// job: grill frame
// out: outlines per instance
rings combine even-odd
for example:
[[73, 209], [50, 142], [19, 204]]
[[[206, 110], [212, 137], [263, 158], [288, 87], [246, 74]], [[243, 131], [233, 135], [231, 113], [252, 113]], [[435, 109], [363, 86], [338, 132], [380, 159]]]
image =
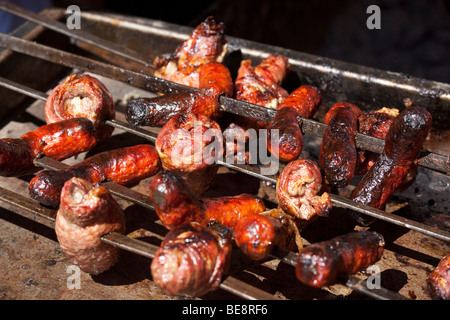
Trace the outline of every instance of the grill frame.
[[[330, 65], [330, 60], [303, 54], [303, 53], [292, 52], [285, 49], [267, 46], [250, 42], [245, 40], [239, 39], [229, 38], [231, 46], [237, 48], [240, 44], [244, 48], [243, 52], [252, 57], [256, 57], [260, 58], [269, 53], [275, 53], [273, 52], [284, 54], [288, 56], [300, 57], [305, 61], [303, 65], [311, 67], [312, 60], [318, 65], [325, 61], [326, 61], [326, 65]], [[191, 28], [182, 27], [151, 20], [145, 20], [146, 24], [153, 26], [157, 24], [162, 27], [161, 29], [167, 31], [166, 35], [170, 35], [173, 43], [178, 43], [182, 37], [179, 35], [181, 34], [185, 36], [189, 34]], [[333, 61], [332, 64], [334, 66], [338, 65], [343, 68], [338, 70], [345, 75], [352, 75], [352, 65], [344, 63], [342, 64]], [[374, 82], [370, 81], [365, 78], [355, 77], [360, 85], [361, 83], [368, 84], [373, 84]], [[393, 75], [390, 73], [376, 70], [381, 73], [379, 74], [385, 76], [392, 76], [392, 78], [398, 80], [401, 75]], [[436, 90], [436, 86], [440, 87], [440, 84], [433, 82], [429, 84], [434, 88], [429, 90]], [[371, 70], [365, 67], [357, 66], [358, 71], [362, 70], [365, 72]], [[27, 24], [24, 28], [28, 27], [30, 30], [36, 28]], [[127, 17], [121, 17], [123, 21], [127, 21]], [[421, 80], [420, 84], [424, 84], [424, 80]], [[375, 79], [383, 79], [383, 77], [378, 77]], [[401, 87], [399, 80], [399, 85], [397, 88]], [[327, 100], [326, 95], [323, 100]], [[249, 49], [252, 45], [253, 49]], [[348, 101], [352, 99], [344, 99]], [[332, 103], [331, 101], [327, 101], [328, 103]], [[444, 88], [447, 85], [443, 84]]]

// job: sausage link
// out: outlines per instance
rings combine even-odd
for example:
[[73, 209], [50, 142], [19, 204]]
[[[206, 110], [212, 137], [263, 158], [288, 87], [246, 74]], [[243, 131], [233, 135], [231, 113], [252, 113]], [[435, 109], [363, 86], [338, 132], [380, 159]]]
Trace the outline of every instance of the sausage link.
[[[283, 161], [288, 162], [298, 158], [303, 148], [303, 135], [301, 129], [301, 118], [309, 118], [313, 116], [317, 109], [321, 100], [321, 96], [317, 89], [311, 86], [304, 85], [299, 87], [294, 91], [282, 102], [277, 107], [277, 112], [274, 117], [270, 122], [268, 126], [267, 145], [269, 151], [276, 157]], [[272, 130], [278, 130], [278, 139], [273, 139]]]
[[73, 74], [67, 77], [58, 85], [54, 88], [48, 97], [45, 106], [45, 116], [47, 124], [69, 119], [75, 117], [83, 117], [87, 118], [93, 122], [97, 130], [99, 140], [103, 141], [110, 137], [114, 129], [103, 122], [115, 118], [115, 109], [113, 99], [106, 87], [99, 79], [86, 74], [81, 75]]
[[427, 281], [427, 287], [431, 294], [433, 298], [437, 299], [450, 300], [450, 252], [443, 258], [442, 258], [438, 265], [432, 273], [428, 276]]
[[230, 228], [234, 228], [237, 222], [241, 217], [252, 214], [256, 214], [265, 211], [265, 207], [262, 200], [252, 195], [244, 194], [230, 197], [204, 198], [198, 199], [194, 196], [185, 182], [179, 175], [174, 172], [168, 171], [163, 171], [155, 175], [150, 185], [150, 198], [155, 206], [155, 210], [161, 222], [167, 229], [172, 230], [182, 224], [194, 221], [204, 225], [213, 222], [217, 222]]
[[79, 163], [60, 171], [44, 170], [36, 175], [30, 182], [29, 188], [30, 196], [42, 204], [52, 207], [57, 207], [59, 203], [61, 191], [64, 184], [67, 180], [73, 177], [77, 177], [85, 179], [91, 183], [96, 184], [105, 180], [124, 185], [130, 184], [153, 175], [157, 173], [161, 167], [159, 158], [156, 150], [154, 146], [144, 144], [100, 153], [86, 159]]
[[358, 128], [358, 118], [362, 113], [359, 108], [349, 103], [341, 102], [334, 105], [327, 113], [325, 119], [325, 123], [329, 125], [325, 130], [320, 150], [319, 160], [319, 164], [324, 173], [324, 177], [327, 183], [335, 187], [344, 187], [348, 185], [353, 178], [355, 173], [357, 161], [357, 152], [355, 139]]
[[220, 113], [220, 106], [217, 98], [204, 91], [199, 91], [195, 92], [185, 92], [173, 94], [168, 94], [161, 96], [150, 98], [138, 98], [129, 100], [126, 107], [126, 118], [129, 123], [134, 125], [145, 126], [162, 127], [174, 116], [181, 113], [192, 113], [199, 114], [213, 118], [217, 117]]
[[231, 76], [230, 72], [227, 67], [220, 63], [216, 62], [212, 62], [206, 64], [202, 66], [199, 72], [199, 88], [206, 90], [216, 97], [223, 95], [230, 97], [232, 97], [234, 92], [234, 85]]
[[[394, 193], [403, 182], [408, 173], [414, 165], [420, 152], [426, 137], [431, 127], [432, 119], [430, 114], [424, 107], [413, 106], [405, 109], [396, 117], [389, 130], [386, 136], [384, 150], [377, 161], [363, 177], [351, 196], [352, 200], [365, 205], [376, 208], [382, 208], [391, 195]], [[365, 219], [360, 214], [354, 214], [360, 224], [365, 224], [370, 223], [373, 219]]]
[[221, 159], [223, 152], [223, 140], [221, 128], [218, 123], [208, 117], [191, 113], [182, 113], [174, 116], [159, 132], [156, 140], [155, 145], [161, 159], [162, 165], [164, 169], [177, 172], [185, 181], [195, 196], [199, 197], [203, 195], [207, 190], [218, 169], [217, 159]]
[[266, 259], [276, 246], [277, 247], [293, 250], [302, 248], [302, 241], [295, 223], [279, 209], [273, 209], [262, 213], [243, 216], [237, 223], [235, 229], [234, 236], [236, 244], [247, 256], [254, 260]]
[[45, 125], [33, 131], [27, 133], [17, 139], [4, 139], [0, 140], [0, 174], [3, 176], [17, 176], [34, 173], [39, 169], [32, 162], [38, 158], [45, 156], [60, 161], [92, 149], [98, 142], [95, 128], [92, 122], [85, 118], [74, 118]]
[[339, 277], [346, 274], [354, 274], [365, 269], [376, 262], [381, 258], [384, 248], [384, 239], [380, 234], [370, 231], [364, 231], [360, 232], [355, 232], [339, 236], [330, 240], [310, 245], [299, 252], [296, 268], [296, 276], [304, 284], [314, 287], [320, 287], [335, 284]]
[[182, 225], [168, 232], [151, 263], [151, 268], [152, 278], [161, 289], [167, 294], [171, 296], [176, 295], [188, 295], [194, 297], [201, 296], [216, 289], [219, 285], [223, 276], [227, 273], [229, 268], [232, 248], [231, 241], [231, 236], [223, 237], [215, 232], [200, 224], [192, 221], [191, 223]]
[[119, 248], [101, 242], [101, 237], [111, 232], [125, 233], [125, 219], [123, 211], [118, 204], [110, 194], [107, 188], [102, 185], [96, 186], [83, 179], [76, 178], [72, 178], [65, 183], [61, 193], [61, 205], [57, 213], [55, 221], [55, 230], [59, 244], [70, 262], [79, 266], [82, 271], [96, 275], [107, 270], [117, 262], [120, 252]]
[[282, 171], [277, 181], [276, 190], [276, 196], [280, 208], [289, 214], [303, 220], [309, 220], [316, 215], [326, 216], [331, 211], [332, 203], [328, 193], [324, 192], [320, 195], [322, 191], [322, 177], [320, 169], [316, 163], [310, 160], [304, 159], [299, 159], [290, 162]]

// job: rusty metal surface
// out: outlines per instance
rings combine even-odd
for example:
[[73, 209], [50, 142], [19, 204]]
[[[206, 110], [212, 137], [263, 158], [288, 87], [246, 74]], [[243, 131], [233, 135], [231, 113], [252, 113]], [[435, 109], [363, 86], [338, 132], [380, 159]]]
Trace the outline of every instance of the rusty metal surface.
[[[0, 299], [180, 299], [167, 297], [152, 281], [149, 267], [151, 259], [125, 251], [117, 265], [103, 274], [93, 277], [81, 273], [81, 290], [69, 289], [66, 283], [69, 276], [66, 269], [70, 265], [61, 251], [52, 228], [15, 214], [17, 207], [0, 202], [0, 268], [5, 271], [0, 275]], [[387, 245], [382, 260], [375, 264], [381, 269], [381, 285], [410, 299], [431, 299], [426, 288], [425, 279], [445, 254], [450, 251], [450, 244], [383, 221], [377, 221], [370, 228], [385, 235]], [[264, 290], [277, 299], [368, 299], [368, 297], [338, 285], [326, 290], [314, 289], [302, 285], [295, 277], [292, 266], [282, 263], [277, 259], [269, 259], [262, 263], [253, 262], [235, 250], [231, 274], [238, 279]], [[390, 200], [389, 207], [394, 213], [418, 220], [444, 230], [450, 230], [450, 222], [447, 197], [450, 186], [449, 177], [421, 167], [418, 179], [411, 188]], [[141, 21], [146, 25], [159, 30], [159, 35], [164, 41], [157, 42], [155, 36], [136, 29], [135, 24], [128, 30], [124, 25], [125, 18], [111, 24], [111, 20], [92, 23], [94, 32], [102, 31], [117, 41], [123, 36], [128, 35], [126, 44], [133, 48], [144, 39], [152, 41], [147, 50], [155, 54], [172, 51], [182, 38], [181, 33], [190, 29], [173, 26], [173, 32], [164, 34], [164, 30], [172, 30], [162, 23], [157, 27], [155, 21]], [[270, 203], [275, 203], [274, 187], [254, 177], [222, 167], [208, 192], [210, 196], [235, 194], [245, 192], [256, 194]], [[156, 215], [152, 210], [119, 198], [119, 202], [126, 212], [127, 222], [127, 233], [142, 229], [148, 230], [144, 240], [157, 245], [166, 231], [156, 222]], [[331, 217], [318, 219], [310, 223], [301, 234], [310, 243], [327, 239], [350, 230], [349, 216], [343, 209], [335, 208]], [[43, 103], [38, 101], [23, 108], [23, 112], [8, 115], [7, 120], [0, 129], [0, 137], [16, 137], [43, 124]], [[129, 85], [98, 77], [107, 85], [116, 101], [119, 120], [125, 120], [121, 112], [128, 98], [149, 94]], [[144, 138], [116, 129], [111, 140], [90, 152], [64, 162], [68, 164], [77, 162], [93, 153], [123, 146], [144, 142]], [[9, 178], [1, 177], [0, 186], [28, 197], [28, 183], [31, 177]], [[305, 150], [302, 156], [315, 160], [320, 139], [316, 137], [305, 137]], [[222, 290], [204, 296], [203, 299], [238, 299], [238, 297]], [[151, 177], [133, 186], [133, 190], [146, 194]], [[336, 86], [329, 89], [328, 94], [337, 100], [341, 91], [332, 92]], [[259, 45], [255, 44], [255, 51], [244, 50], [244, 54], [259, 54]], [[45, 90], [51, 89], [54, 79], [49, 79]], [[240, 40], [232, 39], [234, 47], [238, 48]], [[243, 47], [248, 47], [250, 43], [242, 40]], [[363, 279], [367, 276], [361, 273], [356, 276]], [[14, 79], [22, 80], [23, 72]], [[349, 79], [338, 81], [342, 85]], [[341, 190], [344, 197], [348, 190]], [[33, 69], [28, 69], [30, 78]], [[140, 36], [130, 37], [138, 32]]]

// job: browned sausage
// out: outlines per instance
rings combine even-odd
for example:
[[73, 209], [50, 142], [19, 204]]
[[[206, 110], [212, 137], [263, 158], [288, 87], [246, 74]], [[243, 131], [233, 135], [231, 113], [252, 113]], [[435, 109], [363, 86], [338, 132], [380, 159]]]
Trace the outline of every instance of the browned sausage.
[[223, 140], [221, 128], [218, 123], [205, 116], [189, 113], [182, 113], [174, 116], [159, 132], [155, 143], [156, 148], [158, 152], [164, 169], [177, 172], [185, 181], [193, 193], [198, 197], [202, 196], [207, 190], [218, 169], [217, 160], [222, 158], [223, 152]]
[[357, 152], [355, 139], [358, 128], [358, 118], [362, 113], [359, 108], [349, 103], [341, 102], [334, 105], [327, 113], [325, 118], [325, 122], [328, 126], [325, 130], [320, 150], [319, 161], [319, 167], [323, 170], [325, 179], [328, 184], [335, 187], [344, 187], [348, 185], [353, 178], [355, 173], [357, 161]]
[[167, 229], [171, 230], [182, 224], [194, 221], [206, 226], [209, 222], [217, 222], [230, 228], [234, 228], [238, 220], [244, 216], [259, 213], [265, 211], [265, 207], [264, 203], [260, 198], [247, 194], [243, 194], [235, 196], [212, 198], [205, 198], [197, 199], [192, 193], [182, 178], [178, 176], [175, 172], [167, 171], [163, 171], [155, 175], [150, 185], [150, 197], [160, 220]]
[[[359, 203], [376, 208], [382, 208], [391, 195], [395, 192], [405, 179], [412, 166], [414, 166], [426, 138], [431, 127], [432, 119], [430, 114], [425, 108], [417, 106], [412, 106], [405, 109], [396, 117], [389, 130], [385, 140], [384, 150], [377, 161], [364, 176], [352, 194], [351, 199]], [[361, 215], [354, 213], [359, 223], [364, 224], [370, 223], [371, 219], [364, 218]]]
[[115, 109], [113, 99], [106, 87], [99, 79], [86, 74], [81, 75], [73, 74], [67, 77], [58, 85], [54, 88], [48, 97], [45, 106], [45, 116], [47, 124], [76, 117], [83, 117], [87, 118], [93, 122], [97, 130], [99, 140], [103, 141], [110, 137], [114, 129], [103, 122], [115, 118]]
[[92, 149], [98, 142], [95, 128], [92, 122], [85, 118], [73, 118], [43, 126], [25, 134], [21, 138], [15, 139], [4, 139], [0, 140], [0, 174], [4, 176], [18, 176], [33, 173], [39, 169], [34, 165], [33, 161], [38, 158], [45, 156], [57, 160], [63, 160]]
[[427, 285], [428, 289], [432, 295], [433, 298], [446, 300], [450, 300], [450, 253], [443, 258], [441, 260], [438, 265], [432, 273], [428, 276], [427, 281]]
[[304, 159], [299, 159], [290, 162], [282, 171], [277, 181], [276, 190], [276, 195], [280, 208], [289, 214], [303, 220], [310, 220], [314, 215], [324, 216], [328, 215], [332, 207], [332, 203], [329, 195], [326, 191], [321, 194], [322, 190], [322, 177], [320, 169], [316, 163], [310, 160]]
[[[267, 144], [268, 150], [276, 157], [283, 161], [288, 162], [298, 158], [303, 148], [303, 135], [301, 129], [301, 118], [309, 118], [313, 116], [317, 109], [321, 100], [321, 96], [317, 89], [311, 86], [304, 85], [299, 87], [293, 92], [282, 102], [277, 107], [277, 112], [274, 117], [268, 125]], [[278, 130], [278, 139], [274, 139], [273, 134], [273, 130]]]
[[291, 250], [302, 248], [301, 239], [297, 228], [292, 220], [279, 209], [273, 209], [262, 213], [244, 216], [238, 221], [234, 230], [234, 236], [236, 244], [247, 256], [254, 260], [260, 260], [268, 257], [275, 247], [279, 247]]
[[224, 237], [202, 225], [195, 222], [181, 225], [167, 233], [161, 245], [158, 249], [152, 261], [151, 266], [152, 278], [161, 289], [167, 294], [171, 296], [176, 295], [188, 295], [194, 297], [201, 296], [216, 289], [229, 268], [232, 247], [231, 242], [231, 237], [229, 233]]
[[116, 263], [119, 257], [120, 249], [111, 245], [101, 242], [101, 237], [111, 232], [125, 233], [125, 219], [123, 211], [118, 204], [110, 194], [107, 188], [102, 185], [96, 186], [83, 179], [77, 178], [72, 178], [65, 183], [61, 193], [61, 205], [57, 213], [55, 221], [55, 230], [59, 244], [70, 262], [79, 266], [82, 271], [95, 275], [107, 270]]
[[73, 177], [77, 177], [85, 179], [91, 183], [96, 184], [105, 180], [124, 185], [130, 184], [156, 174], [161, 168], [160, 161], [155, 147], [151, 145], [144, 144], [136, 146], [127, 147], [99, 153], [65, 169], [60, 171], [44, 170], [36, 175], [30, 182], [29, 188], [30, 196], [42, 204], [52, 207], [57, 207], [59, 203], [61, 191], [63, 186], [66, 181]]
[[380, 234], [370, 231], [363, 231], [361, 232], [355, 232], [339, 236], [330, 240], [310, 245], [299, 252], [298, 261], [296, 267], [296, 276], [304, 284], [314, 287], [320, 287], [335, 284], [339, 277], [346, 274], [354, 274], [365, 269], [376, 262], [381, 258], [384, 248], [384, 239]]

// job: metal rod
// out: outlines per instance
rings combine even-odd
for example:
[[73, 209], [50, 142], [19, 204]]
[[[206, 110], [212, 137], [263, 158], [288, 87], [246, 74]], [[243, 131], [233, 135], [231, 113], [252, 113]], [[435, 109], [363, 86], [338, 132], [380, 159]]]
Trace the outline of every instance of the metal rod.
[[[385, 211], [359, 204], [351, 200], [335, 194], [329, 194], [334, 205], [368, 215], [381, 220], [416, 231], [450, 243], [450, 233], [424, 224], [389, 213]], [[229, 163], [225, 161], [219, 160], [218, 164], [228, 168], [257, 178], [261, 180], [276, 184], [278, 176], [268, 176], [261, 174], [260, 169], [252, 166]], [[125, 131], [139, 136], [155, 143], [157, 134], [139, 127], [133, 126], [125, 122], [113, 119], [115, 120], [107, 120], [106, 124]], [[0, 77], [0, 85], [27, 95], [42, 101], [46, 101], [47, 95], [43, 93]], [[126, 195], [129, 194], [129, 200], [132, 201], [139, 199], [138, 203], [150, 209], [154, 209], [147, 198], [127, 188], [117, 185], [111, 185], [111, 193]], [[60, 170], [61, 163], [48, 158], [36, 159], [39, 166]]]
[[[198, 89], [186, 86], [159, 78], [154, 77], [101, 62], [32, 42], [0, 33], [0, 45], [15, 51], [69, 67], [79, 69], [86, 72], [90, 72], [132, 85], [139, 88], [153, 92], [168, 93], [173, 93], [191, 91], [197, 91]], [[221, 96], [219, 101], [224, 111], [265, 121], [269, 121], [277, 111], [224, 96]], [[418, 164], [427, 168], [445, 173], [450, 172], [450, 157], [434, 153], [424, 152], [418, 160]], [[357, 132], [356, 139], [356, 145], [358, 148], [378, 153], [381, 153], [384, 147], [384, 140], [363, 134]], [[326, 124], [310, 119], [302, 118], [302, 130], [304, 134], [311, 134], [315, 136], [321, 137], [326, 127]]]
[[0, 1], [0, 9], [25, 19], [72, 38], [92, 45], [124, 58], [137, 62], [147, 67], [149, 66], [148, 60], [145, 59], [136, 52], [126, 47], [109, 41], [79, 29], [69, 29], [66, 24], [58, 21], [47, 18], [24, 8], [5, 1]]

